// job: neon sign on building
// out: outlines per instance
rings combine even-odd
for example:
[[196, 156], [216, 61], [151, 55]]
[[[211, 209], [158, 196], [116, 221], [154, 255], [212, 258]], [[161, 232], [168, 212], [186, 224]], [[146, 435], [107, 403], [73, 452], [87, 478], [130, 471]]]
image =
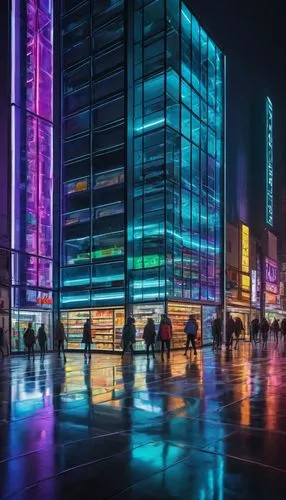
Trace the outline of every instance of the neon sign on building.
[[248, 274], [249, 272], [249, 227], [243, 224], [241, 226], [241, 267], [242, 273]]
[[266, 101], [266, 222], [269, 226], [273, 226], [273, 108], [271, 100], [267, 96]]

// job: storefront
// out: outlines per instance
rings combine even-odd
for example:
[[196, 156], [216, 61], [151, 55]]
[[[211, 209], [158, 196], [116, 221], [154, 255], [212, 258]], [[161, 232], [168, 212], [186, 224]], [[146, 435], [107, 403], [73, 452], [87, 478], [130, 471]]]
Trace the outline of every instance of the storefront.
[[[21, 290], [15, 287], [13, 298], [13, 306], [11, 310], [11, 334], [10, 343], [12, 352], [25, 352], [25, 347], [23, 337], [29, 323], [31, 323], [36, 335], [41, 325], [44, 324], [47, 335], [47, 350], [53, 350], [53, 335], [54, 331], [53, 326], [53, 314], [52, 310], [53, 306], [52, 292], [47, 293], [39, 290]], [[23, 304], [23, 307], [15, 307], [15, 304]], [[36, 344], [34, 349], [39, 350], [38, 342]]]
[[[61, 311], [61, 319], [64, 325], [67, 336], [67, 348], [73, 350], [82, 350], [84, 347], [82, 340], [84, 324], [88, 318], [91, 320], [92, 341], [93, 341], [92, 348], [95, 351], [117, 352], [122, 350], [121, 340], [122, 336], [122, 331], [125, 321], [125, 312], [123, 308], [111, 307], [109, 308], [104, 308], [73, 310]], [[189, 318], [190, 314], [194, 315], [198, 323], [199, 327], [197, 338], [197, 346], [207, 345], [212, 342], [212, 322], [217, 313], [217, 306], [204, 306], [187, 303], [183, 303], [169, 302], [167, 308], [167, 312], [173, 327], [172, 349], [181, 349], [185, 347], [186, 337], [184, 330], [185, 325]], [[130, 313], [135, 318], [136, 330], [136, 339], [135, 350], [139, 352], [145, 352], [145, 343], [143, 339], [143, 334], [144, 328], [149, 318], [153, 318], [156, 330], [158, 333], [161, 316], [166, 311], [164, 302], [160, 303], [136, 304], [131, 308]], [[156, 349], [160, 348], [159, 344], [156, 340]]]
[[[11, 352], [21, 352], [25, 351], [25, 347], [23, 337], [29, 323], [32, 323], [32, 327], [37, 335], [38, 330], [43, 323], [47, 334], [47, 349], [52, 351], [53, 347], [53, 320], [51, 311], [31, 309], [23, 310], [12, 309], [11, 314]], [[37, 341], [34, 349], [39, 350]]]
[[251, 312], [250, 307], [248, 307], [243, 306], [245, 305], [232, 303], [232, 305], [227, 307], [227, 312], [231, 315], [233, 319], [240, 318], [242, 322], [244, 330], [242, 334], [242, 338], [245, 340], [249, 340], [250, 336], [250, 330]]
[[67, 349], [80, 350], [84, 347], [82, 341], [84, 324], [87, 319], [91, 319], [92, 349], [98, 351], [117, 351], [121, 350], [121, 345], [122, 329], [124, 325], [125, 318], [124, 309], [120, 308], [96, 308], [98, 309], [86, 310], [75, 310], [65, 311], [61, 313], [61, 319], [64, 325], [67, 337]]

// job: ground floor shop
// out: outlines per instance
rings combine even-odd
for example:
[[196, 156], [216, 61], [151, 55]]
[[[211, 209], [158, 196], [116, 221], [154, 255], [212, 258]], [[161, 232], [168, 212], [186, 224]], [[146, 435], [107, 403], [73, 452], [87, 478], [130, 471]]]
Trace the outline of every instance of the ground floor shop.
[[[135, 304], [129, 308], [129, 314], [134, 317], [136, 324], [136, 340], [135, 351], [145, 351], [145, 344], [143, 338], [144, 325], [145, 326], [149, 317], [154, 319], [157, 333], [158, 331], [161, 317], [166, 311], [172, 322], [173, 330], [172, 348], [177, 349], [184, 348], [186, 340], [186, 336], [184, 332], [184, 327], [191, 313], [195, 316], [199, 326], [197, 341], [198, 346], [206, 345], [212, 343], [212, 323], [218, 312], [218, 306], [190, 304], [192, 303], [170, 302], [166, 303], [162, 303]], [[125, 309], [121, 307], [112, 307], [108, 308], [76, 309], [61, 311], [61, 319], [64, 325], [67, 336], [67, 349], [80, 350], [84, 348], [82, 341], [84, 323], [89, 318], [91, 322], [92, 342], [92, 350], [97, 351], [117, 352], [121, 351], [121, 341], [122, 331], [127, 315]]]
[[231, 314], [231, 315], [234, 321], [236, 318], [240, 318], [242, 322], [244, 330], [243, 329], [242, 335], [242, 339], [246, 340], [250, 340], [250, 329], [251, 315], [251, 311], [249, 307], [245, 307], [236, 305], [232, 305], [232, 306], [228, 305], [230, 306], [227, 306], [227, 313]]
[[[31, 323], [36, 335], [41, 324], [44, 324], [47, 335], [47, 350], [52, 350], [54, 342], [53, 339], [53, 316], [51, 310], [27, 309], [11, 309], [11, 331], [10, 340], [11, 352], [25, 352], [25, 347], [23, 337], [29, 323]], [[39, 351], [39, 346], [36, 341], [35, 349]]]

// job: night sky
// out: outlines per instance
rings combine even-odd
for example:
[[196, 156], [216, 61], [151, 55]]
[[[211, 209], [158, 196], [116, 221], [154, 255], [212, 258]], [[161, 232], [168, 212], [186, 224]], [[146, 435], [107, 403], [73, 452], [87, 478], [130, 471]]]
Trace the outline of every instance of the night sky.
[[234, 143], [239, 142], [245, 125], [241, 116], [249, 104], [252, 95], [256, 93], [267, 95], [272, 99], [274, 110], [274, 178], [276, 193], [276, 228], [278, 232], [286, 226], [281, 219], [279, 202], [282, 192], [282, 187], [286, 188], [286, 63], [285, 21], [284, 10], [285, 2], [277, 0], [259, 2], [243, 0], [239, 1], [231, 0], [190, 0], [189, 3], [195, 15], [197, 15], [210, 34], [221, 47], [227, 56], [228, 80], [227, 88], [232, 100], [228, 99], [228, 118], [234, 126], [228, 130], [228, 141]]

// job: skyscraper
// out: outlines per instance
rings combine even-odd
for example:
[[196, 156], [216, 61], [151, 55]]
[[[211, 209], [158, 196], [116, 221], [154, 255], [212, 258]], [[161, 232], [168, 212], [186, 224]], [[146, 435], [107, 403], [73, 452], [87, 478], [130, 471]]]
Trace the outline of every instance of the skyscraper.
[[70, 0], [62, 3], [60, 18], [61, 115], [59, 119], [62, 150], [54, 162], [60, 164], [61, 206], [60, 240], [61, 254], [60, 310], [67, 327], [69, 347], [80, 348], [83, 321], [91, 316], [95, 348], [99, 350], [117, 350], [120, 346], [120, 334], [125, 315], [132, 313], [137, 321], [138, 333], [137, 349], [143, 348], [140, 336], [146, 318], [152, 315], [157, 323], [161, 313], [167, 311], [173, 322], [174, 332], [173, 347], [180, 347], [184, 344], [183, 323], [191, 312], [195, 314], [201, 326], [199, 338], [204, 342], [210, 338], [210, 321], [222, 302], [223, 252], [224, 143], [224, 58], [221, 51], [191, 12], [188, 2], [177, 0], [134, 1], [112, 0], [78, 2]]

